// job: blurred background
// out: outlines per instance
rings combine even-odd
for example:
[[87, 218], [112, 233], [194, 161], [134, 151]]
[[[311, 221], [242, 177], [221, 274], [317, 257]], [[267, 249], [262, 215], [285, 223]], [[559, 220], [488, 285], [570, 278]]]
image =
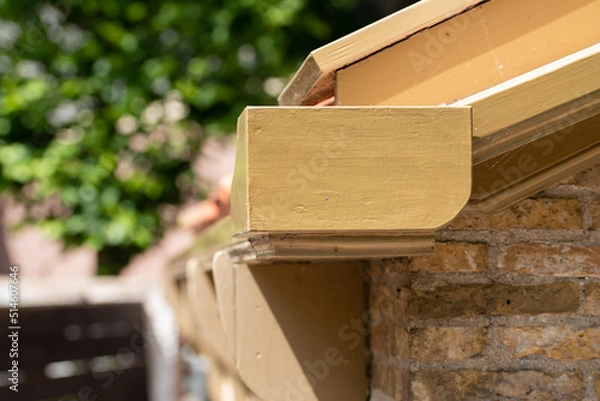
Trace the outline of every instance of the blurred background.
[[52, 1], [0, 0], [0, 200], [1, 204], [0, 271], [6, 272], [9, 262], [21, 265], [22, 275], [53, 276], [115, 275], [122, 271], [153, 270], [186, 247], [209, 217], [188, 212], [176, 229], [179, 211], [206, 198], [210, 191], [226, 184], [234, 159], [230, 136], [234, 131], [237, 117], [246, 105], [270, 105], [310, 51], [411, 3], [404, 0], [283, 0], [167, 1], [67, 0]]
[[[0, 358], [0, 399], [59, 401], [90, 399], [156, 401], [207, 401], [205, 372], [209, 363], [178, 338], [174, 314], [159, 280], [162, 266], [188, 248], [203, 229], [228, 212], [230, 180], [235, 156], [232, 140], [238, 115], [246, 105], [275, 105], [276, 97], [310, 51], [408, 5], [411, 0], [259, 0], [146, 1], [88, 0], [0, 0], [0, 302], [0, 325], [8, 328], [8, 305], [18, 306], [20, 330], [20, 399], [8, 387], [10, 360]], [[10, 287], [9, 265], [18, 265], [18, 291]], [[234, 391], [226, 386], [223, 394]], [[234, 400], [222, 394], [219, 399]]]

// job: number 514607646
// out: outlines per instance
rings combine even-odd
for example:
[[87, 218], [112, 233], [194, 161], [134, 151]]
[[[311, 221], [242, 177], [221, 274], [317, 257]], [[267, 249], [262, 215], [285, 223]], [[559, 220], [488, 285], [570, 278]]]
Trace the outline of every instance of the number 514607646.
[[19, 267], [15, 265], [9, 267], [10, 272], [9, 275], [9, 307], [12, 309], [17, 309], [19, 302], [19, 286], [18, 288], [19, 280]]

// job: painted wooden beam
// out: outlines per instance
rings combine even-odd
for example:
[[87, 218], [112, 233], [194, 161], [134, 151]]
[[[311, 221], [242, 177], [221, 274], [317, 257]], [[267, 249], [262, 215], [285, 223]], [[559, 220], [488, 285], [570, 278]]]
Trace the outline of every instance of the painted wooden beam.
[[471, 105], [473, 109], [474, 128], [473, 159], [473, 188], [469, 207], [490, 212], [509, 206], [568, 176], [573, 173], [573, 160], [580, 160], [575, 164], [583, 170], [596, 162], [583, 155], [589, 154], [589, 150], [600, 143], [600, 44], [588, 48], [456, 103], [454, 105]]
[[301, 105], [314, 105], [334, 95], [334, 75], [335, 71], [352, 64], [388, 46], [400, 41], [421, 30], [431, 26], [476, 5], [485, 0], [448, 0], [434, 1], [430, 0], [419, 2], [340, 39], [313, 51], [307, 58], [290, 82], [279, 96], [279, 104], [284, 106]]
[[276, 260], [280, 261], [309, 259], [314, 260], [350, 260], [380, 258], [407, 255], [419, 255], [433, 253], [434, 241], [433, 233], [428, 231], [423, 233], [417, 234], [396, 233], [392, 234], [369, 234], [355, 235], [343, 232], [336, 233], [333, 231], [327, 234], [285, 234], [269, 233], [251, 235], [247, 236], [254, 255], [258, 260]]
[[[209, 363], [207, 375], [208, 393], [211, 399], [234, 399], [238, 401], [255, 401], [256, 397], [243, 382], [234, 361], [234, 357], [230, 352], [229, 346], [220, 315], [213, 278], [212, 260], [205, 257], [198, 258], [199, 249], [196, 247], [196, 253], [187, 257], [183, 256], [174, 263], [164, 269], [164, 284], [165, 294], [175, 313], [180, 335], [186, 343], [192, 346], [197, 353], [203, 355]], [[182, 260], [186, 260], [186, 267], [180, 272], [180, 264]], [[210, 255], [214, 252], [206, 250]]]
[[568, 177], [577, 172], [597, 164], [600, 156], [600, 113], [592, 117], [573, 124], [514, 149], [474, 165], [473, 170], [473, 185], [472, 198], [467, 207], [489, 213], [508, 207]]
[[[422, 236], [427, 233], [431, 238], [434, 230], [450, 222], [462, 209], [470, 195], [471, 169], [471, 117], [469, 108], [425, 107], [408, 108], [404, 107], [381, 108], [307, 107], [294, 108], [278, 107], [252, 107], [246, 109], [239, 119], [236, 164], [232, 192], [232, 216], [238, 233], [257, 242], [259, 237], [271, 239], [270, 247], [284, 251], [293, 242], [306, 249], [306, 257], [337, 256], [360, 257], [360, 248], [369, 249], [376, 256], [411, 253], [406, 247], [389, 244], [391, 240], [402, 241], [403, 234], [420, 254], [423, 249]], [[346, 240], [357, 246], [342, 246], [340, 239]], [[294, 240], [285, 243], [286, 235], [295, 235]]]
[[336, 400], [361, 401], [366, 398], [367, 381], [364, 329], [367, 317], [364, 302], [363, 266], [358, 262], [318, 264], [295, 263], [251, 264], [236, 263], [224, 250], [215, 255], [214, 275], [221, 315], [235, 364], [244, 382], [260, 400], [281, 400], [332, 401]]
[[[219, 364], [210, 369], [224, 370], [240, 399], [328, 401], [340, 400], [361, 401], [365, 399], [368, 381], [367, 374], [365, 329], [368, 317], [364, 287], [365, 270], [362, 263], [355, 261], [333, 261], [321, 263], [293, 262], [262, 262], [254, 257], [254, 249], [247, 240], [213, 247], [205, 248], [206, 255], [200, 255], [201, 245], [165, 270], [165, 286], [168, 297], [175, 309], [182, 336], [200, 352], [208, 355]], [[181, 273], [179, 265], [185, 258], [187, 267]], [[213, 255], [210, 263], [207, 255]], [[205, 245], [213, 241], [202, 241]]]
[[600, 0], [527, 0], [491, 0], [429, 28], [425, 29], [336, 73], [336, 100], [338, 105], [430, 105], [451, 104], [594, 45], [600, 41]]
[[474, 163], [478, 163], [543, 136], [600, 113], [600, 50], [600, 43], [592, 46], [527, 73], [452, 104], [454, 106], [469, 106], [473, 107]]
[[338, 105], [432, 105], [471, 106], [473, 115], [473, 187], [469, 207], [490, 212], [509, 206], [542, 189], [541, 183], [551, 184], [545, 176], [560, 180], [572, 167], [561, 169], [561, 164], [574, 160], [588, 160], [583, 155], [600, 141], [597, 118], [600, 112], [600, 27], [600, 0], [577, 0], [570, 2], [551, 0], [533, 0], [526, 2], [511, 0], [491, 0], [413, 36], [336, 73], [336, 101]]
[[187, 301], [187, 305], [195, 322], [195, 330], [191, 333], [192, 337], [192, 341], [196, 344], [199, 351], [206, 354], [213, 355], [224, 365], [231, 370], [235, 367], [221, 320], [221, 317], [217, 301], [213, 271], [200, 264], [194, 259], [190, 259], [187, 265], [186, 273], [187, 293], [188, 297]]

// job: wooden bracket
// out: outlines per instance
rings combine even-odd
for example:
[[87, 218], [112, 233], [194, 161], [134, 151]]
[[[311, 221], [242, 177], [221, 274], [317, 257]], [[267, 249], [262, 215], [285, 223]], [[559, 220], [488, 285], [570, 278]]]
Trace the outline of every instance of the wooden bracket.
[[338, 399], [362, 401], [366, 393], [367, 381], [364, 332], [361, 328], [365, 318], [362, 266], [357, 262], [318, 264], [294, 263], [257, 263], [251, 264], [237, 263], [226, 249], [215, 254], [213, 268], [218, 301], [223, 325], [233, 359], [244, 383], [262, 400], [300, 399], [309, 401]]
[[334, 400], [363, 401], [367, 393], [367, 368], [366, 359], [368, 310], [365, 303], [363, 259], [427, 253], [432, 252], [434, 231], [452, 220], [462, 209], [470, 196], [471, 170], [471, 112], [469, 107], [393, 107], [375, 108], [353, 107], [317, 107], [295, 108], [262, 107], [246, 109], [239, 120], [236, 166], [232, 190], [232, 216], [206, 232], [192, 250], [173, 262], [167, 279], [172, 299], [177, 306], [183, 332], [199, 349], [208, 350], [227, 366], [233, 366], [246, 386], [262, 400], [302, 399], [312, 401]]
[[259, 259], [369, 258], [419, 254], [432, 251], [434, 231], [448, 223], [461, 211], [470, 195], [471, 171], [471, 116], [469, 107], [249, 107], [240, 117], [238, 126], [237, 157], [232, 192], [232, 216], [238, 238], [249, 238]]

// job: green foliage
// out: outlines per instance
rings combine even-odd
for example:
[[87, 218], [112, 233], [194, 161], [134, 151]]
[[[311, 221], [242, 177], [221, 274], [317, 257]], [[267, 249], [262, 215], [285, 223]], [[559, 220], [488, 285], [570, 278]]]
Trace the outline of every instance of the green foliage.
[[0, 0], [0, 191], [18, 197], [28, 205], [29, 218], [69, 245], [89, 245], [102, 252], [103, 271], [115, 272], [109, 265], [123, 265], [131, 254], [150, 246], [165, 228], [158, 212], [167, 205], [178, 205], [187, 197], [197, 196], [190, 162], [198, 153], [204, 137], [233, 132], [237, 116], [247, 104], [274, 104], [278, 92], [309, 51], [374, 19], [364, 8], [357, 11], [354, 0], [337, 0], [329, 4], [306, 0], [134, 1], [100, 0], [20, 1]]

